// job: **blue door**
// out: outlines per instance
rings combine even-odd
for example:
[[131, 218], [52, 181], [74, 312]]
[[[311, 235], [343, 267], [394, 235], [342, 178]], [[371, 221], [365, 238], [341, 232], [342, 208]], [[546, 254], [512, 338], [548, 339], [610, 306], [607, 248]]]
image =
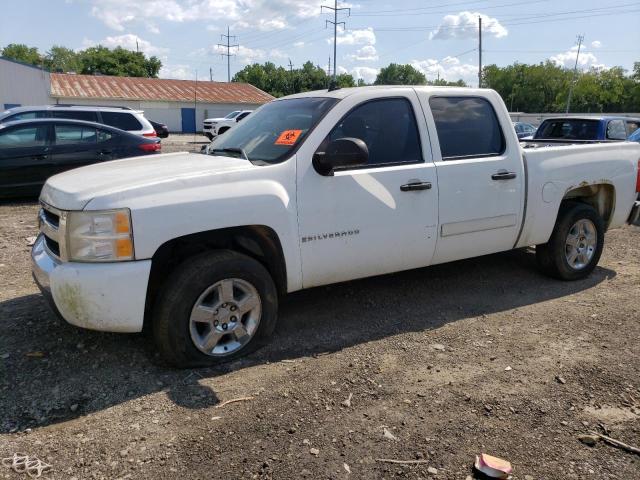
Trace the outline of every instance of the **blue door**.
[[182, 130], [183, 133], [195, 133], [196, 131], [195, 112], [195, 108], [181, 108]]

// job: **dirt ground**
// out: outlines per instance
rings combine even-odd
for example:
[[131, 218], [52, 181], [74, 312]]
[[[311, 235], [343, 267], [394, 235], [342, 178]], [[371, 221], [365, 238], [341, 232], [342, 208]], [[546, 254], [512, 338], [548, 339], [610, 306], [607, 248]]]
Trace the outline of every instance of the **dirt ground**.
[[202, 146], [207, 145], [210, 141], [204, 136], [198, 133], [194, 134], [176, 134], [172, 133], [166, 139], [161, 139], [162, 149], [162, 153], [169, 153], [182, 151], [199, 152]]
[[[244, 360], [213, 369], [173, 370], [161, 365], [144, 336], [107, 334], [80, 330], [63, 323], [50, 313], [31, 279], [27, 238], [37, 233], [35, 203], [3, 203], [0, 212], [0, 457], [21, 451], [51, 464], [54, 470], [45, 478], [218, 479], [467, 479], [476, 454], [486, 452], [512, 461], [515, 479], [640, 479], [640, 457], [603, 443], [587, 447], [577, 436], [595, 430], [640, 447], [640, 228], [629, 227], [608, 233], [601, 266], [586, 280], [566, 284], [538, 274], [532, 252], [522, 250], [296, 293], [283, 300], [279, 325], [271, 344]], [[406, 465], [381, 462], [375, 459], [423, 460], [427, 463]], [[0, 466], [0, 478], [28, 478]], [[241, 397], [252, 399], [226, 404], [222, 402]]]

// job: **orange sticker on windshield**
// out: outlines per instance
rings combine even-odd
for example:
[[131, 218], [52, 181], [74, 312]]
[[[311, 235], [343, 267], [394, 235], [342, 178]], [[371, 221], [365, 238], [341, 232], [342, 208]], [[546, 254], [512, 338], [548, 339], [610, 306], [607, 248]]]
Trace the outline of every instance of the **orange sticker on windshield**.
[[294, 145], [297, 140], [301, 134], [303, 130], [284, 130], [275, 142], [275, 145], [285, 145], [289, 146]]

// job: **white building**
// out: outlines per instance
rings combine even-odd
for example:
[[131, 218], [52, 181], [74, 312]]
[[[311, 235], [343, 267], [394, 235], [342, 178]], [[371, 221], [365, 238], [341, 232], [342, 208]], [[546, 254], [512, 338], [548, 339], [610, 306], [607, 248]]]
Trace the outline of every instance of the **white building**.
[[42, 69], [0, 57], [0, 107], [8, 108], [16, 106], [41, 105], [63, 103], [69, 104], [122, 106], [144, 111], [147, 118], [167, 125], [170, 131], [189, 133], [201, 130], [203, 119], [210, 117], [221, 117], [234, 110], [253, 109], [273, 99], [270, 95], [251, 85], [243, 83], [203, 82], [135, 77], [120, 77], [63, 73], [50, 73]]

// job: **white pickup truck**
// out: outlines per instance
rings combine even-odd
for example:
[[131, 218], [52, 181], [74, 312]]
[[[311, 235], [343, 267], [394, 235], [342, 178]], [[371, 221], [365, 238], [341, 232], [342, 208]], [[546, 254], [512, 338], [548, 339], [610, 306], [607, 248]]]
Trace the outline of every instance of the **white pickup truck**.
[[253, 112], [252, 110], [242, 110], [238, 111], [233, 111], [226, 116], [221, 118], [208, 118], [203, 121], [203, 134], [210, 140], [236, 126], [237, 123], [241, 121]]
[[605, 231], [629, 223], [639, 225], [640, 145], [628, 142], [521, 149], [502, 99], [494, 91], [481, 89], [397, 86], [356, 88], [304, 93], [279, 99], [263, 106], [236, 127], [211, 143], [207, 154], [177, 153], [114, 161], [81, 168], [49, 178], [41, 193], [40, 233], [32, 252], [34, 278], [65, 320], [82, 328], [120, 332], [151, 331], [158, 350], [166, 360], [179, 367], [205, 365], [242, 356], [256, 347], [275, 329], [279, 297], [286, 292], [535, 245], [541, 268], [550, 275], [567, 281], [583, 278], [595, 268], [602, 251]]

